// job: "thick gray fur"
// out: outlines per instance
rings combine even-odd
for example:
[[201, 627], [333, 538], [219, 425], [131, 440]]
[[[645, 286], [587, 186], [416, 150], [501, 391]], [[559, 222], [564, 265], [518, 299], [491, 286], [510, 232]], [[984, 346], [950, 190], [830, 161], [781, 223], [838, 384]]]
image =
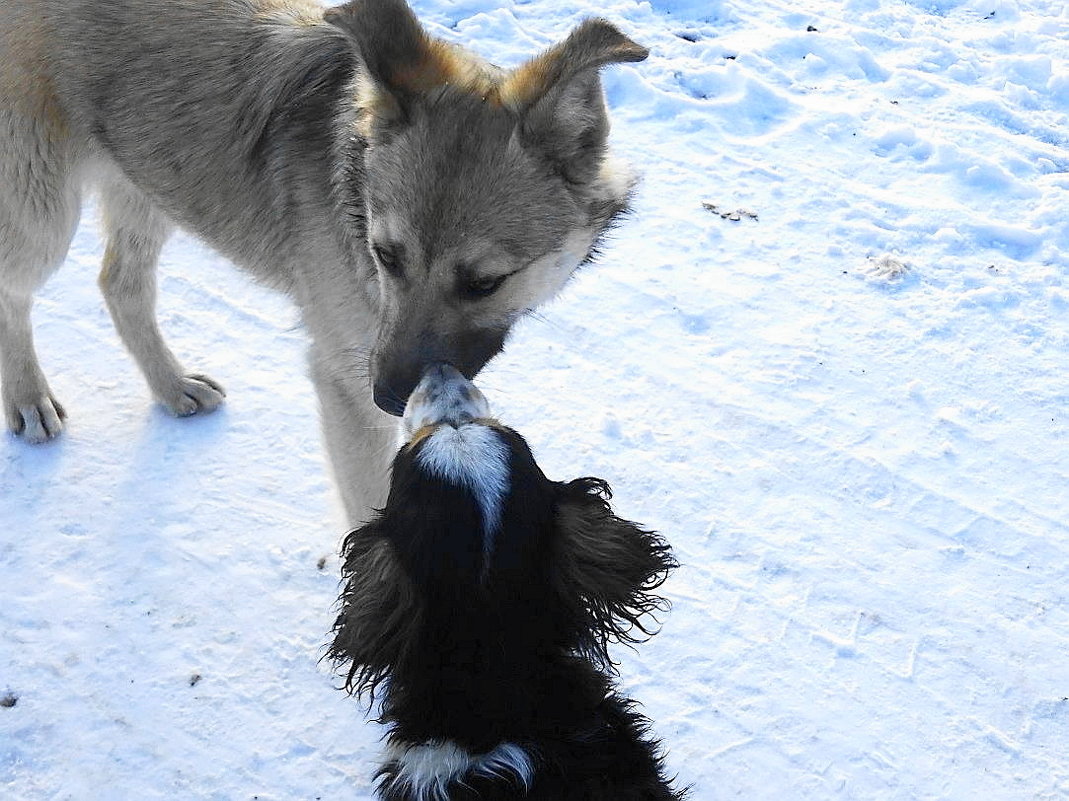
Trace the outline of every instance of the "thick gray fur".
[[0, 372], [3, 406], [9, 428], [29, 441], [46, 441], [63, 430], [65, 411], [53, 395], [35, 354], [30, 318], [33, 294], [65, 258], [87, 188], [99, 189], [107, 244], [100, 285], [118, 331], [159, 402], [178, 416], [212, 410], [225, 395], [215, 380], [188, 372], [165, 345], [155, 319], [155, 266], [161, 247], [175, 225], [195, 234], [260, 281], [286, 293], [297, 304], [312, 341], [310, 359], [328, 452], [350, 521], [356, 525], [384, 500], [387, 467], [396, 440], [391, 419], [379, 406], [397, 414], [428, 363], [449, 362], [471, 378], [500, 348], [513, 323], [559, 290], [625, 204], [633, 182], [606, 157], [607, 121], [597, 71], [605, 63], [642, 60], [646, 52], [603, 21], [586, 21], [565, 43], [509, 73], [426, 35], [402, 0], [356, 0], [329, 12], [309, 0], [0, 0]]

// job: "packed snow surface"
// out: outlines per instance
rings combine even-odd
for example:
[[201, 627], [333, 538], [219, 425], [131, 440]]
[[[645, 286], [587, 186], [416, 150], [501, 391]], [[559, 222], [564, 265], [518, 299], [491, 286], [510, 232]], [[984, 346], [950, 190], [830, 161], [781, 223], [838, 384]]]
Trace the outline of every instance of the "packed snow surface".
[[[724, 0], [419, 0], [414, 7], [434, 31], [508, 66], [561, 38], [583, 16], [603, 14], [653, 51], [648, 61], [605, 71], [616, 149], [643, 173], [634, 211], [595, 267], [585, 270], [544, 314], [528, 320], [479, 382], [501, 418], [525, 434], [550, 477], [603, 476], [614, 485], [618, 513], [666, 533], [683, 565], [665, 587], [675, 606], [652, 642], [619, 653], [623, 689], [641, 701], [692, 799], [1065, 799], [1069, 792], [1069, 11], [1062, 0], [859, 0], [801, 3]], [[47, 287], [34, 312], [39, 350], [52, 386], [72, 417], [63, 439], [41, 448], [0, 439], [0, 796], [6, 799], [369, 799], [382, 731], [320, 661], [335, 611], [342, 519], [327, 475], [304, 357], [306, 338], [292, 309], [191, 239], [175, 236], [162, 258], [160, 314], [171, 344], [190, 367], [223, 381], [230, 395], [223, 411], [176, 421], [151, 404], [143, 379], [122, 349], [94, 284], [102, 247], [90, 206], [65, 268]]]

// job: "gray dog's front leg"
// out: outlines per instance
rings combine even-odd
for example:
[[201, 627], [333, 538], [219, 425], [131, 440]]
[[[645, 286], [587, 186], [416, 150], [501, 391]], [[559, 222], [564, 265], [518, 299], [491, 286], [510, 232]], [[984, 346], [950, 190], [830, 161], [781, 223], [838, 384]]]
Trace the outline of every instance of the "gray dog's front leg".
[[171, 224], [148, 198], [124, 179], [115, 178], [102, 187], [101, 200], [107, 243], [99, 284], [120, 338], [140, 367], [155, 398], [174, 415], [183, 416], [212, 411], [224, 401], [225, 393], [219, 384], [204, 375], [188, 374], [166, 345], [157, 323], [155, 310], [157, 289], [155, 272], [160, 251], [171, 230]]
[[349, 380], [332, 371], [329, 361], [317, 355], [313, 348], [311, 369], [313, 381], [319, 398], [322, 433], [337, 488], [344, 506], [348, 524], [354, 529], [367, 522], [375, 510], [385, 506], [390, 466], [398, 444], [398, 419], [383, 412], [374, 405], [367, 381]]

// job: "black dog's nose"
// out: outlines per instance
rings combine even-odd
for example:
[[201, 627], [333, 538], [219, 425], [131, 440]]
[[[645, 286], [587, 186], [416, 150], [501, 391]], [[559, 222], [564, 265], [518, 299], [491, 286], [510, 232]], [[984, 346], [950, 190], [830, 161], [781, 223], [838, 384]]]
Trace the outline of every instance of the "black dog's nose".
[[387, 413], [399, 417], [403, 415], [406, 407], [406, 400], [390, 386], [386, 384], [375, 383], [373, 390], [373, 396], [375, 404], [382, 410]]

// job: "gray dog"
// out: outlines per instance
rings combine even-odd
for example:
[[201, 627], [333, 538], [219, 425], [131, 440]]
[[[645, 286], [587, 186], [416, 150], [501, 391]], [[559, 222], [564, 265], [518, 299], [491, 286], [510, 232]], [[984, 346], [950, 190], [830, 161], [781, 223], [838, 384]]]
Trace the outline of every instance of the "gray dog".
[[115, 325], [160, 403], [178, 416], [211, 410], [223, 402], [223, 389], [209, 377], [188, 373], [166, 346], [155, 320], [155, 267], [162, 244], [175, 224], [195, 234], [262, 282], [286, 293], [297, 303], [312, 340], [310, 362], [334, 473], [353, 524], [383, 500], [393, 436], [386, 412], [398, 416], [428, 363], [450, 362], [471, 378], [501, 349], [513, 322], [558, 292], [627, 203], [633, 181], [607, 155], [608, 120], [597, 70], [610, 63], [641, 61], [648, 52], [601, 19], [584, 21], [561, 43], [509, 72], [426, 33], [403, 0], [357, 0], [327, 11], [310, 0], [0, 0], [0, 369], [3, 407], [10, 429], [33, 443], [59, 434], [66, 416], [41, 371], [33, 346], [30, 316], [33, 294], [65, 258], [87, 186], [99, 188], [107, 243], [99, 282]]

